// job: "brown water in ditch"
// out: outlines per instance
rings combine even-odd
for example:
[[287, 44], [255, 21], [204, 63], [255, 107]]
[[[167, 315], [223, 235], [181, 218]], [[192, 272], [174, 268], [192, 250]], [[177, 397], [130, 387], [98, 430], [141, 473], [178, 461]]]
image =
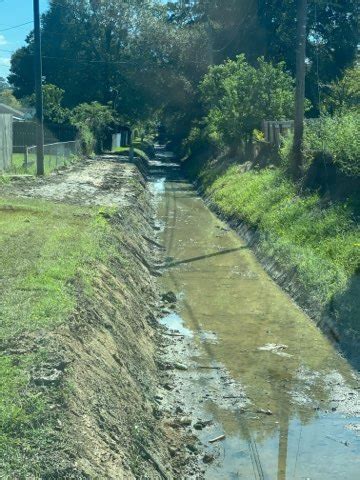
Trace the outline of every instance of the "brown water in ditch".
[[[202, 407], [219, 425], [218, 433], [226, 433], [226, 440], [217, 446], [220, 462], [215, 462], [206, 475], [210, 479], [286, 479], [353, 480], [360, 479], [359, 382], [351, 368], [313, 323], [269, 277], [252, 253], [237, 235], [213, 215], [189, 183], [157, 181], [153, 185], [159, 204], [159, 217], [163, 225], [162, 239], [166, 248], [167, 266], [163, 279], [163, 288], [177, 293], [179, 300], [177, 315], [169, 316], [169, 326], [190, 333], [200, 348], [200, 363], [224, 366], [232, 378], [244, 389], [248, 402], [245, 412], [227, 409], [219, 402], [206, 401]], [[202, 441], [207, 442], [206, 434], [202, 433]], [[261, 410], [273, 413], [268, 415]]]

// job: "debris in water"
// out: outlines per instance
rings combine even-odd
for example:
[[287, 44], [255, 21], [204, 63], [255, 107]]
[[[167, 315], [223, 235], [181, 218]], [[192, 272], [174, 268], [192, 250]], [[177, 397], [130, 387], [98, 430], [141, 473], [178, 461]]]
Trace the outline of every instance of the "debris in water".
[[258, 413], [259, 413], [267, 415], [273, 415], [273, 412], [272, 411], [268, 409], [268, 410], [263, 409], [259, 409], [255, 412]]
[[287, 345], [269, 343], [261, 347], [258, 347], [258, 350], [261, 351], [268, 351], [277, 355], [287, 357], [291, 357], [293, 356], [284, 352], [288, 347]]
[[226, 439], [226, 437], [223, 433], [223, 435], [221, 435], [213, 439], [209, 440], [209, 443], [215, 443], [219, 441], [222, 441]]

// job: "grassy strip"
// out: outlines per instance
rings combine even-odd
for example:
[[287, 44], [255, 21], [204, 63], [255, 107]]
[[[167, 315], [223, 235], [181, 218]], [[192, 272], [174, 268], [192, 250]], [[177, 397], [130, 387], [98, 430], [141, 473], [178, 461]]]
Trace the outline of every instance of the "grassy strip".
[[360, 228], [352, 216], [352, 211], [345, 205], [329, 205], [325, 206], [317, 194], [307, 194], [299, 196], [295, 186], [285, 175], [281, 169], [268, 169], [243, 173], [238, 166], [233, 166], [216, 178], [206, 168], [201, 175], [202, 180], [207, 187], [206, 192], [222, 213], [228, 217], [244, 221], [262, 232], [261, 247], [268, 256], [274, 257], [286, 271], [290, 266], [296, 268], [298, 278], [309, 296], [322, 307], [330, 301], [334, 295], [345, 290], [350, 279], [360, 267]]
[[83, 208], [54, 204], [45, 201], [0, 199], [0, 261], [1, 267], [0, 284], [2, 293], [0, 299], [0, 469], [2, 478], [13, 478], [14, 471], [19, 479], [39, 474], [41, 469], [37, 464], [38, 453], [45, 450], [54, 432], [56, 419], [49, 406], [60, 402], [65, 390], [55, 388], [37, 389], [32, 381], [32, 372], [45, 361], [49, 353], [47, 343], [37, 342], [47, 331], [51, 331], [67, 321], [76, 304], [75, 278], [89, 296], [92, 290], [92, 282], [97, 270], [95, 265], [111, 256], [119, 256], [110, 243], [110, 226], [104, 218], [104, 212], [98, 208]]
[[[10, 173], [21, 174], [29, 174], [36, 175], [36, 154], [30, 154], [28, 160], [29, 163], [27, 167], [24, 166], [24, 154], [18, 153], [12, 154], [12, 165], [10, 169]], [[51, 155], [45, 155], [44, 160], [45, 174], [49, 174], [58, 168], [69, 165], [73, 163], [78, 159], [74, 154], [70, 157]]]
[[[117, 147], [114, 151], [114, 153], [117, 153], [121, 155], [128, 156], [130, 153], [130, 147]], [[134, 148], [134, 152], [136, 156], [138, 156], [144, 160], [149, 162], [149, 158], [147, 154], [143, 151], [137, 148]]]

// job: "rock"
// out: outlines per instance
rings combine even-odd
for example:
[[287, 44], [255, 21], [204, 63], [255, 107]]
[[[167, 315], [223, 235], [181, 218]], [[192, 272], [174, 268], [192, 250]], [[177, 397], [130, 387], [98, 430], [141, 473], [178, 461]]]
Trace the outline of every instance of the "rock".
[[172, 457], [176, 456], [178, 452], [178, 451], [175, 447], [169, 446], [168, 449], [171, 456]]
[[186, 417], [180, 417], [182, 418], [178, 418], [168, 424], [174, 428], [186, 427], [191, 425], [192, 421], [190, 418]]
[[198, 421], [198, 422], [194, 424], [194, 429], [199, 430], [201, 430], [208, 426], [212, 424], [212, 421], [210, 420], [206, 420], [208, 421]]
[[184, 371], [188, 370], [188, 367], [185, 365], [179, 363], [175, 363], [174, 366], [175, 369]]
[[215, 458], [213, 454], [212, 454], [206, 453], [208, 454], [205, 454], [203, 458], [203, 462], [206, 464], [209, 464], [213, 462]]
[[194, 453], [198, 453], [198, 447], [197, 449], [196, 445], [190, 443], [186, 445], [186, 447], [190, 452]]
[[35, 376], [33, 377], [33, 381], [36, 385], [43, 386], [48, 386], [57, 385], [60, 383], [63, 372], [59, 370], [55, 370], [52, 374], [46, 375], [46, 374]]
[[255, 412], [258, 413], [259, 413], [267, 415], [273, 415], [273, 412], [270, 410], [259, 409]]
[[176, 294], [174, 292], [170, 291], [167, 292], [161, 295], [161, 297], [163, 301], [171, 304], [176, 304], [177, 300]]

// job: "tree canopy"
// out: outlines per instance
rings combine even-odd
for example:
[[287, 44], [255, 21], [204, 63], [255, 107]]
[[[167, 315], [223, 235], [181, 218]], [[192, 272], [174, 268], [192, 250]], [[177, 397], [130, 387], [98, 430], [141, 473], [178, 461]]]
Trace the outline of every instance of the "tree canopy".
[[[286, 0], [197, 0], [162, 2], [155, 0], [50, 0], [49, 10], [42, 17], [43, 68], [45, 83], [54, 85], [63, 91], [63, 107], [73, 108], [82, 103], [98, 102], [107, 105], [109, 101], [123, 118], [133, 123], [160, 118], [174, 137], [180, 138], [189, 131], [193, 119], [202, 117], [204, 112], [197, 87], [211, 66], [220, 64], [229, 59], [234, 61], [239, 54], [244, 54], [249, 65], [256, 66], [258, 57], [275, 64], [284, 62], [284, 69], [295, 75], [296, 1]], [[319, 96], [327, 94], [329, 84], [339, 79], [356, 58], [359, 4], [356, 0], [313, 0], [309, 4], [307, 96], [314, 106], [312, 114], [319, 112]], [[9, 80], [18, 99], [29, 96], [34, 92], [33, 69], [34, 38], [32, 33], [26, 38], [26, 45], [15, 52], [12, 58]]]

